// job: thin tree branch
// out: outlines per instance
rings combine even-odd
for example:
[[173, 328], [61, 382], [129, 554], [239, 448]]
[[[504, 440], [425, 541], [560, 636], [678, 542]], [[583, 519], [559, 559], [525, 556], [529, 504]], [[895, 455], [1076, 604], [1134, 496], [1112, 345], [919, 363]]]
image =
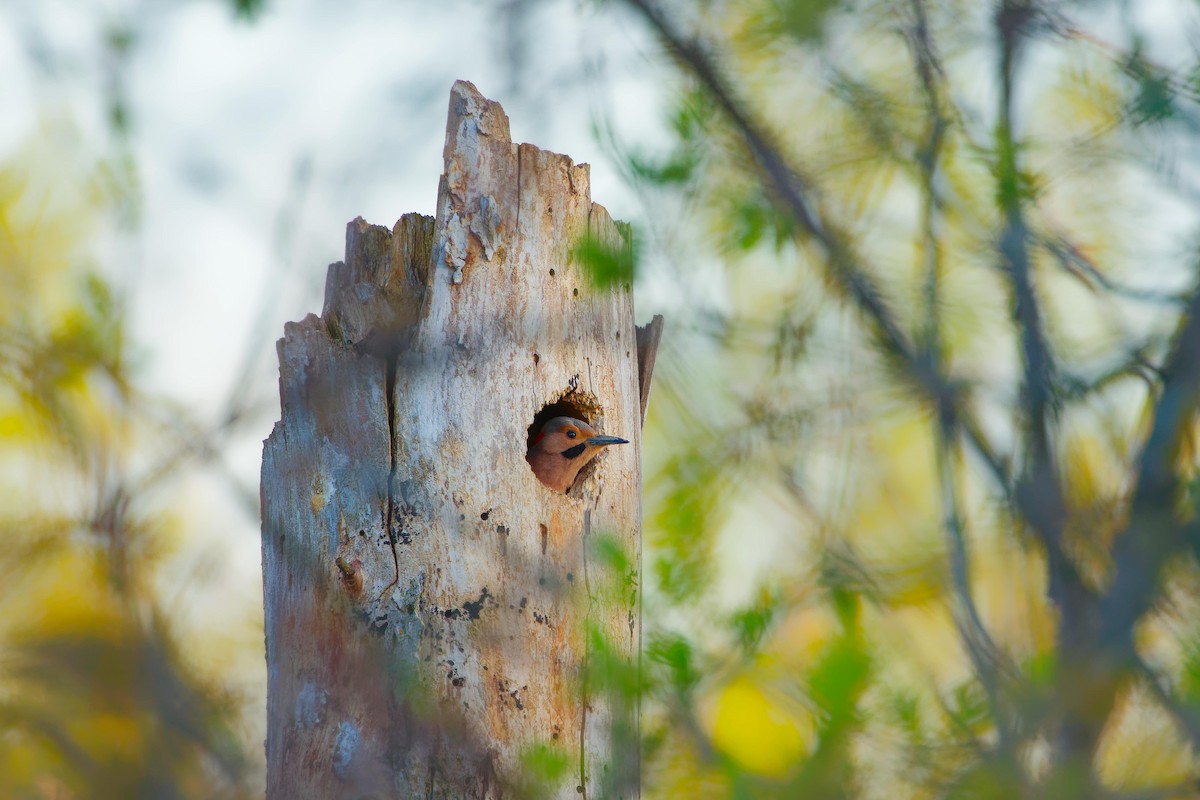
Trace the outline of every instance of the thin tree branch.
[[[659, 35], [666, 46], [703, 85], [739, 133], [778, 200], [803, 230], [824, 252], [831, 279], [866, 318], [876, 343], [892, 368], [916, 385], [921, 394], [956, 419], [966, 414], [966, 399], [960, 385], [944, 378], [911, 346], [871, 277], [839, 231], [820, 216], [810, 198], [814, 191], [746, 111], [702, 45], [678, 32], [655, 0], [624, 0], [627, 4], [639, 12]], [[1007, 495], [1010, 488], [1005, 466], [975, 420], [963, 419], [963, 428], [972, 447], [988, 466]]]
[[1170, 559], [1188, 549], [1200, 536], [1200, 521], [1183, 519], [1180, 507], [1184, 486], [1176, 467], [1200, 400], [1200, 287], [1187, 304], [1173, 351], [1163, 369], [1163, 387], [1153, 411], [1153, 424], [1140, 458], [1126, 528], [1117, 538], [1111, 556], [1114, 572], [1110, 587], [1098, 598], [1096, 612], [1073, 637], [1074, 650], [1063, 651], [1063, 659], [1070, 659], [1063, 686], [1069, 696], [1070, 726], [1068, 739], [1078, 759], [1090, 758], [1126, 679], [1137, 672], [1140, 660], [1134, 641], [1134, 627], [1158, 598], [1162, 574]]
[[1189, 430], [1193, 425], [1200, 394], [1200, 291], [1199, 287], [1188, 302], [1172, 354], [1163, 368], [1163, 387], [1154, 409], [1152, 426], [1140, 458], [1127, 529], [1117, 539], [1113, 549], [1114, 579], [1100, 602], [1100, 646], [1106, 651], [1115, 652], [1121, 661], [1133, 655], [1132, 631], [1136, 622], [1155, 602], [1162, 570], [1171, 558], [1186, 549], [1193, 538], [1200, 534], [1200, 521], [1182, 521], [1181, 507], [1183, 483], [1176, 467]]
[[1056, 234], [1038, 236], [1038, 243], [1054, 257], [1067, 273], [1075, 277], [1083, 284], [1094, 291], [1096, 284], [1118, 298], [1144, 303], [1181, 306], [1187, 301], [1187, 296], [1183, 294], [1143, 289], [1123, 285], [1114, 281], [1102, 272], [1083, 252], [1063, 235]]
[[[969, 552], [962, 518], [956, 475], [954, 442], [957, 438], [957, 428], [951, 416], [943, 414], [936, 419], [936, 453], [943, 507], [943, 522], [950, 558], [950, 573], [958, 608], [953, 609], [953, 617], [965, 650], [988, 699], [997, 733], [997, 751], [1007, 754], [1011, 751], [1012, 731], [1000, 695], [1000, 652], [989, 634], [975, 605], [971, 589]], [[921, 175], [921, 214], [925, 264], [924, 292], [926, 304], [926, 325], [923, 344], [933, 371], [944, 375], [944, 358], [940, 326], [940, 292], [942, 269], [941, 249], [936, 227], [941, 211], [935, 188], [944, 138], [949, 123], [942, 112], [941, 69], [930, 37], [924, 0], [912, 0], [914, 20], [908, 39], [925, 97], [928, 122], [927, 142], [918, 159]]]
[[1036, 504], [1040, 510], [1029, 520], [1044, 538], [1058, 547], [1066, 517], [1065, 504], [1054, 463], [1048, 427], [1053, 416], [1054, 365], [1043, 328], [1039, 303], [1033, 283], [1031, 263], [1028, 250], [1029, 231], [1024, 216], [1022, 197], [1023, 189], [1013, 125], [1014, 74], [1018, 48], [1031, 12], [1028, 3], [1020, 0], [1005, 0], [996, 19], [1001, 45], [1000, 83], [1001, 87], [996, 151], [999, 180], [998, 193], [1005, 221], [998, 246], [1012, 287], [1013, 299], [1012, 317], [1020, 336], [1024, 373], [1021, 393], [1025, 416], [1027, 461], [1023, 480], [1049, 495]]
[[741, 134], [754, 159], [789, 212], [801, 227], [824, 251], [836, 283], [865, 314], [875, 330], [878, 343], [891, 359], [906, 367], [905, 371], [924, 385], [934, 389], [941, 386], [916, 356], [873, 280], [866, 274], [838, 231], [821, 218], [810, 199], [813, 189], [801, 175], [789, 164], [767, 135], [745, 111], [709, 56], [698, 43], [675, 31], [670, 21], [653, 0], [625, 0], [645, 17], [676, 56], [681, 59], [705, 87]]
[[1012, 319], [1019, 334], [1024, 374], [1021, 389], [1024, 423], [1025, 462], [1016, 490], [1025, 519], [1041, 540], [1046, 553], [1050, 597], [1059, 610], [1057, 642], [1061, 662], [1059, 698], [1065, 709], [1056, 737], [1056, 748], [1068, 770], [1079, 773], [1079, 791], [1091, 791], [1095, 783], [1090, 765], [1098, 730], [1088, 719], [1087, 704], [1090, 690], [1077, 674], [1086, 668], [1088, 635], [1093, 626], [1094, 598], [1065, 553], [1063, 541], [1069, 514], [1051, 441], [1051, 427], [1055, 414], [1054, 402], [1055, 368], [1042, 321], [1029, 252], [1030, 232], [1024, 216], [1025, 179], [1020, 170], [1014, 123], [1015, 74], [1021, 48], [1038, 15], [1033, 0], [1001, 0], [995, 21], [1000, 48], [999, 78], [1000, 88], [996, 142], [998, 197], [1005, 223], [998, 246], [1012, 290]]
[[925, 264], [924, 288], [927, 322], [924, 345], [936, 370], [942, 371], [942, 346], [940, 334], [940, 291], [942, 267], [941, 249], [935, 228], [941, 212], [936, 183], [943, 144], [948, 123], [942, 112], [942, 100], [938, 81], [942, 73], [929, 32], [924, 0], [912, 0], [915, 19], [909, 39], [914, 61], [925, 96], [928, 121], [927, 143], [917, 158], [921, 174], [922, 202], [921, 214]]

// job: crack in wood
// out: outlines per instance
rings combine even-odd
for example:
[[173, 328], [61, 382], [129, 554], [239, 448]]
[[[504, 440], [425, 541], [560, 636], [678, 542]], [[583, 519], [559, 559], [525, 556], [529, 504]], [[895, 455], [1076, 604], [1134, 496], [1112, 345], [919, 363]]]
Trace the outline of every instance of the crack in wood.
[[387, 421], [389, 463], [386, 495], [386, 534], [392, 556], [394, 571], [392, 580], [380, 594], [379, 601], [383, 602], [399, 583], [400, 574], [396, 533], [394, 527], [396, 525], [395, 514], [396, 472], [396, 444], [395, 437], [396, 429], [394, 392], [396, 379], [398, 353], [387, 353], [385, 357], [386, 368], [385, 375], [385, 402]]

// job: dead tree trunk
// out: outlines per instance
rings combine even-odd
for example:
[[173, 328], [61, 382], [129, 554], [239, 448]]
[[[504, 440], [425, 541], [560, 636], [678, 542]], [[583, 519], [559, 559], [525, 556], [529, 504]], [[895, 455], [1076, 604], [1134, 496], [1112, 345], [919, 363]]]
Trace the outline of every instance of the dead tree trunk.
[[[264, 581], [268, 675], [268, 798], [501, 798], [537, 793], [553, 797], [637, 797], [637, 744], [627, 710], [596, 684], [596, 648], [606, 640], [605, 664], [615, 655], [634, 662], [639, 645], [640, 481], [639, 357], [629, 287], [595, 291], [570, 254], [585, 235], [619, 247], [623, 238], [603, 207], [590, 202], [588, 167], [529, 145], [511, 143], [505, 112], [463, 81], [453, 87], [436, 220], [408, 214], [391, 231], [356, 220], [348, 228], [346, 261], [330, 267], [323, 315], [287, 325], [280, 347], [282, 418], [265, 444], [262, 483]], [[577, 416], [632, 443], [612, 448], [586, 468], [567, 496], [553, 493], [536, 480], [524, 458], [532, 425], [555, 415]], [[592, 545], [606, 535], [631, 557], [625, 574], [615, 575], [597, 560]]]

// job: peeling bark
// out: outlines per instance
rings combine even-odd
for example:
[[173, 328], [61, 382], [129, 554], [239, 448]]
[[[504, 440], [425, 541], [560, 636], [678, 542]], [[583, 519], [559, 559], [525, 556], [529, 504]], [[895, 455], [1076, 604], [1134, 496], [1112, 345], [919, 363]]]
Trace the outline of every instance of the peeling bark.
[[[588, 166], [510, 139], [505, 112], [461, 81], [452, 90], [437, 217], [404, 216], [391, 231], [356, 220], [348, 226], [346, 261], [330, 267], [323, 313], [288, 325], [279, 344], [282, 418], [265, 444], [262, 489], [268, 676], [268, 797], [495, 798], [518, 796], [530, 786], [522, 756], [541, 744], [564, 754], [572, 768], [542, 790], [550, 797], [637, 797], [637, 745], [628, 708], [585, 685], [590, 626], [603, 632], [617, 653], [632, 661], [639, 647], [640, 423], [648, 386], [639, 385], [639, 351], [631, 294], [622, 287], [595, 292], [570, 254], [585, 233], [616, 245], [621, 235], [603, 207], [590, 202]], [[584, 416], [602, 432], [629, 438], [631, 445], [609, 448], [564, 497], [539, 484], [523, 456], [536, 414], [552, 404]], [[610, 576], [588, 549], [600, 535], [613, 536], [635, 565], [626, 576]]]
[[664, 321], [663, 316], [655, 314], [649, 323], [636, 327], [636, 334], [640, 407], [641, 419], [643, 423], [647, 412], [653, 373], [656, 361], [657, 352], [662, 333]]

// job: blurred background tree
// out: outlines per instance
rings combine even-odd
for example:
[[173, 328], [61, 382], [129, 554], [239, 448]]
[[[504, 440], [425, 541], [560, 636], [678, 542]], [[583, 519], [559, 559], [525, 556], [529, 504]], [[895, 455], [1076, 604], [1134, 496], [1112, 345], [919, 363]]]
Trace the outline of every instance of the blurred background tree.
[[1200, 794], [1197, 593], [1194, 421], [1200, 386], [1200, 297], [1196, 287], [1195, 137], [1198, 63], [1194, 6], [1156, 3], [1154, 25], [1145, 5], [1117, 2], [752, 0], [698, 4], [631, 0], [623, 3], [653, 30], [678, 73], [674, 149], [651, 154], [613, 139], [631, 177], [658, 206], [644, 218], [642, 284], [674, 293], [647, 438], [648, 612], [647, 788], [656, 797], [1192, 797]]
[[[134, 153], [125, 76], [133, 50], [134, 28], [116, 23], [101, 30], [101, 48], [111, 72], [103, 101], [105, 124], [101, 145], [61, 105], [45, 103], [34, 129], [0, 163], [0, 510], [0, 577], [0, 796], [7, 798], [240, 798], [258, 795], [259, 761], [246, 746], [242, 682], [212, 669], [233, 659], [231, 650], [258, 646], [253, 613], [215, 622], [222, 634], [200, 636], [188, 620], [188, 590], [205, 581], [204, 559], [178, 557], [186, 525], [178, 478], [189, 466], [212, 465], [226, 439], [244, 419], [246, 409], [233, 402], [217, 426], [202, 425], [189, 410], [144, 387], [139, 377], [147, 351], [131, 338], [129, 321], [136, 260], [132, 257], [142, 225], [143, 190]], [[43, 51], [48, 73], [63, 66]]]
[[[560, 106], [562, 93], [584, 89], [608, 158], [597, 159], [597, 200], [606, 170], [620, 169], [635, 199], [616, 211], [634, 221], [640, 252], [633, 273], [640, 309], [669, 316], [646, 433], [645, 649], [640, 690], [647, 797], [1200, 797], [1200, 587], [1193, 424], [1200, 374], [1197, 257], [1198, 8], [1187, 0], [736, 0], [517, 1], [454, 6], [455, 25], [481, 18], [480, 41], [503, 44], [507, 96], [480, 82], [521, 124], [523, 103], [547, 119], [589, 116]], [[413, 180], [432, 200], [446, 91], [453, 77], [476, 78], [461, 28], [429, 29], [423, 75], [394, 77], [393, 99], [382, 90], [329, 112], [315, 72], [302, 97], [353, 129], [324, 128], [278, 109], [265, 62], [203, 49], [203, 70], [242, 64], [230, 82], [263, 92], [229, 107], [233, 130], [202, 117], [182, 150], [197, 195], [233, 181], [218, 158], [244, 140], [267, 107], [316, 139], [270, 145], [295, 160], [277, 184], [285, 201], [272, 224], [262, 196], [226, 210], [246, 217], [273, 265], [245, 356], [222, 342], [231, 390], [199, 409], [145, 387], [151, 342], [130, 332], [138, 282], [129, 278], [152, 214], [180, 229], [167, 269], [202, 271], [185, 256], [198, 239], [250, 241], [196, 212], [147, 204], [164, 170], [162, 153], [140, 147], [137, 71], [155, 68], [140, 48], [169, 36], [166, 3], [137, 2], [94, 17], [103, 68], [88, 84], [103, 111], [103, 133], [45, 113], [0, 169], [0, 519], [7, 545], [0, 553], [0, 796], [210, 797], [255, 794], [261, 780], [257, 721], [262, 650], [253, 611], [196, 603], [196, 540], [233, 525], [191, 518], [185, 475], [199, 465], [232, 489], [219, 496], [253, 525], [257, 443], [275, 413], [270, 345], [282, 319], [311, 310], [346, 219], [422, 208], [373, 188], [394, 180], [378, 163], [428, 160], [434, 177]], [[629, 124], [638, 81], [665, 93], [670, 147]], [[219, 7], [269, 38], [246, 46], [257, 58], [281, 41], [270, 4], [240, 0]], [[12, 26], [51, 87], [79, 64], [54, 59], [37, 25]], [[538, 59], [566, 17], [584, 21], [589, 43], [548, 71]], [[602, 56], [612, 29], [641, 42], [626, 64]], [[364, 73], [397, 68], [371, 59], [400, 48], [391, 41], [356, 48]], [[301, 201], [310, 182], [341, 203], [306, 218]], [[327, 20], [382, 13], [364, 2], [325, 11]], [[630, 279], [631, 264], [601, 260], [596, 279]], [[185, 3], [170, 12], [202, 32], [212, 19]], [[272, 187], [265, 158], [242, 171]], [[553, 135], [529, 139], [585, 159]], [[50, 20], [62, 29], [82, 16], [75, 7]], [[191, 98], [161, 110], [190, 120]], [[302, 276], [278, 267], [303, 260]]]
[[[223, 682], [207, 679], [198, 671], [168, 604], [180, 595], [155, 584], [165, 557], [172, 551], [177, 525], [157, 488], [193, 450], [180, 447], [180, 417], [167, 403], [140, 390], [132, 378], [139, 351], [128, 340], [121, 299], [99, 272], [93, 252], [105, 226], [133, 200], [119, 170], [106, 158], [86, 162], [76, 130], [64, 120], [48, 119], [38, 136], [0, 168], [0, 427], [1, 509], [0, 681], [0, 795], [7, 797], [248, 797], [248, 761], [237, 732], [239, 707]], [[147, 461], [147, 453], [177, 452], [167, 460]]]

